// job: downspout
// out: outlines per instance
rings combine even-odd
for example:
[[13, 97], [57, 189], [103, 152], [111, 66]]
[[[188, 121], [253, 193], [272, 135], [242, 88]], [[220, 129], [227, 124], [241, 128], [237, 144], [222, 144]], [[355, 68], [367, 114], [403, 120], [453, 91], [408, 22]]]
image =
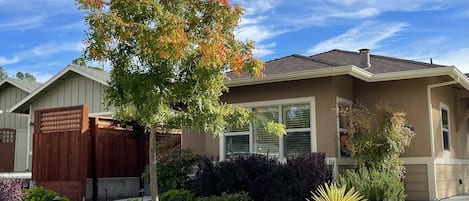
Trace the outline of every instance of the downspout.
[[436, 191], [437, 186], [436, 179], [436, 168], [435, 159], [434, 128], [433, 121], [432, 108], [432, 98], [431, 91], [434, 87], [435, 88], [456, 84], [458, 84], [460, 81], [458, 76], [456, 79], [457, 80], [445, 82], [435, 84], [427, 85], [427, 92], [428, 112], [429, 118], [430, 132], [431, 154], [431, 163], [433, 164], [427, 164], [428, 185], [429, 199], [430, 200], [437, 200]]

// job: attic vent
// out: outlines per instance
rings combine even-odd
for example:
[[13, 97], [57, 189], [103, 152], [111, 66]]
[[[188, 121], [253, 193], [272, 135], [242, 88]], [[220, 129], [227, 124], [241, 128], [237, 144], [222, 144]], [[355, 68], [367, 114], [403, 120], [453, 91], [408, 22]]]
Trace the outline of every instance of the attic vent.
[[359, 50], [360, 56], [360, 67], [363, 68], [367, 68], [371, 67], [370, 58], [370, 49], [361, 49]]

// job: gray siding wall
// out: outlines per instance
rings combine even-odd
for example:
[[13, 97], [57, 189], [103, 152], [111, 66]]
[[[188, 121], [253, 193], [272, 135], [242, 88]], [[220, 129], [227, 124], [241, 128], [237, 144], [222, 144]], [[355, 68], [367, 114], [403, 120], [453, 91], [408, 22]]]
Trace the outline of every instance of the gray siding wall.
[[9, 85], [1, 90], [0, 91], [0, 110], [4, 111], [0, 115], [0, 128], [7, 128], [16, 129], [15, 152], [14, 171], [25, 171], [26, 167], [27, 147], [27, 136], [28, 116], [16, 114], [17, 113], [7, 113], [6, 110], [10, 109], [10, 107], [14, 105], [28, 95], [28, 93], [12, 85]]
[[0, 91], [0, 108], [3, 112], [0, 115], [0, 128], [23, 129], [27, 129], [27, 116], [17, 114], [13, 113], [7, 113], [6, 110], [10, 109], [10, 107], [17, 103], [26, 96], [29, 94], [16, 87], [10, 85]]
[[[105, 108], [103, 102], [106, 86], [92, 80], [79, 76], [74, 76], [67, 79], [62, 80], [58, 80], [47, 92], [43, 94], [37, 99], [33, 101], [32, 106], [32, 111], [43, 109], [59, 107], [72, 106], [87, 104], [89, 108], [89, 112], [92, 113], [105, 112]], [[31, 115], [35, 115], [32, 112]]]

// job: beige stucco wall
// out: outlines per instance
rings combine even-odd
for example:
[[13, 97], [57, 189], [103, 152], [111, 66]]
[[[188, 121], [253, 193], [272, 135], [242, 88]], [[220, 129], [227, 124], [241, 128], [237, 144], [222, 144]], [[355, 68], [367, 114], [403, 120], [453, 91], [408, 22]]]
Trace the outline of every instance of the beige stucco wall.
[[371, 110], [374, 110], [377, 103], [387, 103], [393, 108], [406, 112], [406, 118], [410, 125], [414, 127], [416, 135], [409, 147], [407, 147], [403, 157], [426, 157], [431, 156], [430, 135], [427, 99], [426, 87], [428, 83], [428, 79], [414, 79], [410, 80], [390, 81], [369, 83], [355, 79], [354, 86], [354, 98], [366, 106]]
[[[468, 129], [469, 125], [467, 113], [468, 109], [468, 99], [464, 97], [467, 96], [467, 92], [454, 85], [442, 87], [432, 89], [432, 107], [433, 121], [435, 145], [435, 157], [444, 157], [456, 159], [469, 159], [469, 136]], [[441, 118], [440, 107], [441, 103], [448, 106], [450, 118], [450, 152], [443, 151], [441, 124]]]
[[[378, 102], [388, 102], [393, 107], [407, 112], [407, 119], [414, 128], [417, 135], [407, 149], [403, 156], [406, 157], [426, 157], [431, 156], [430, 140], [429, 137], [428, 110], [426, 88], [429, 80], [421, 79], [368, 83], [349, 76], [337, 76], [330, 77], [302, 80], [237, 87], [230, 88], [230, 91], [222, 96], [222, 101], [229, 103], [241, 103], [283, 99], [315, 96], [316, 112], [316, 120], [317, 142], [317, 150], [326, 153], [326, 157], [338, 157], [337, 117], [335, 109], [336, 105], [336, 97], [338, 97], [354, 101], [358, 100], [372, 110]], [[208, 135], [203, 143], [205, 154], [214, 158], [218, 158], [219, 150], [219, 140]], [[183, 136], [183, 141], [187, 137], [186, 141], [193, 141], [194, 143], [184, 143], [183, 147], [198, 147], [202, 145], [195, 145], [200, 142], [194, 139], [194, 135]]]

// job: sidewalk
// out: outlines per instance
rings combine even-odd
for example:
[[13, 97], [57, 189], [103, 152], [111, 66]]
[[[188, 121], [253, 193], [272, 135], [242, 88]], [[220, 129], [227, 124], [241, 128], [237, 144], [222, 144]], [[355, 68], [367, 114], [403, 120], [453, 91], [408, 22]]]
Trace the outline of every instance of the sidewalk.
[[460, 194], [462, 195], [458, 195], [448, 198], [443, 199], [440, 201], [469, 201], [469, 194]]
[[117, 200], [114, 201], [151, 201], [151, 196], [144, 196], [142, 200], [142, 197], [130, 198], [123, 199]]

